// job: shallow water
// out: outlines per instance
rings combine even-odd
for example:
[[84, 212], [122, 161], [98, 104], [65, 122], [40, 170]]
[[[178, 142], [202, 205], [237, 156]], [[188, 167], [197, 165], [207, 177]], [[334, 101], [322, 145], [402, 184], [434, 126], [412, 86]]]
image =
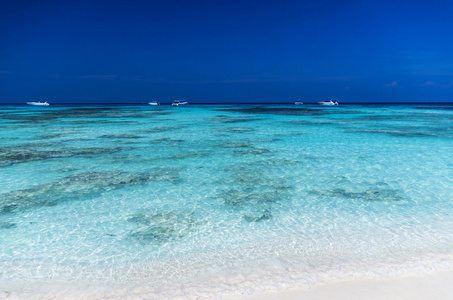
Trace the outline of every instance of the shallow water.
[[127, 296], [133, 298], [180, 298], [233, 296], [296, 286], [307, 287], [343, 278], [386, 277], [452, 268], [453, 224], [453, 111], [450, 106], [349, 105], [336, 107], [292, 106], [225, 105], [221, 106], [154, 107], [144, 106], [57, 106], [45, 108], [2, 106], [0, 113], [0, 295], [57, 298], [84, 293], [89, 297]]

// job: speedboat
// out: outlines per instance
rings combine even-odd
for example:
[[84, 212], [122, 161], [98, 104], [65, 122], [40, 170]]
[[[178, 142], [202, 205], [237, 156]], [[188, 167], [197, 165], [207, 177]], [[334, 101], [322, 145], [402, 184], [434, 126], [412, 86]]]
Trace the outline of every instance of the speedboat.
[[154, 102], [150, 102], [147, 104], [152, 105], [160, 105], [160, 102], [158, 102], [152, 101]]
[[47, 101], [43, 102], [37, 101], [39, 102], [27, 102], [28, 105], [39, 106], [48, 106], [50, 105]]
[[189, 104], [187, 101], [181, 100], [174, 100], [174, 103], [173, 101], [172, 106], [186, 105]]
[[318, 104], [326, 106], [329, 106], [338, 105], [338, 102], [331, 100], [330, 101], [326, 101], [318, 102]]

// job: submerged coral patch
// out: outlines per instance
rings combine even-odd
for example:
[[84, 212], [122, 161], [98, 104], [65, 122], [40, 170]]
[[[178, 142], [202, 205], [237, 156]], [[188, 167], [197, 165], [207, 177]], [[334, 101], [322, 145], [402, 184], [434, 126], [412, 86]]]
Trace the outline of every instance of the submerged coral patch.
[[248, 143], [238, 142], [227, 142], [220, 145], [218, 146], [221, 148], [253, 148], [253, 145]]
[[25, 144], [14, 146], [8, 146], [0, 148], [0, 167], [10, 166], [15, 164], [49, 159], [62, 158], [66, 158], [76, 156], [98, 155], [105, 154], [109, 154], [132, 149], [129, 147], [103, 147], [81, 148], [60, 147], [60, 150], [53, 150], [53, 144], [40, 144], [36, 143], [34, 144]]
[[234, 155], [238, 156], [247, 155], [258, 155], [267, 154], [271, 152], [270, 150], [262, 148], [252, 148], [250, 149], [235, 150], [234, 152]]
[[18, 226], [14, 223], [8, 222], [0, 222], [0, 230], [5, 229], [11, 229], [16, 227]]
[[262, 119], [250, 117], [248, 118], [238, 117], [222, 115], [220, 115], [213, 118], [207, 119], [208, 123], [226, 123], [224, 124], [233, 123], [238, 123], [247, 122], [258, 121]]
[[67, 135], [63, 133], [54, 133], [52, 134], [48, 134], [40, 136], [39, 139], [51, 139], [61, 137], [63, 137]]
[[99, 138], [116, 139], [137, 139], [142, 138], [144, 137], [132, 134], [123, 134], [113, 135], [109, 134], [111, 135], [103, 135], [99, 136]]
[[395, 113], [397, 114], [374, 114], [363, 116], [358, 117], [356, 118], [357, 120], [376, 121], [395, 121], [410, 120], [414, 118], [414, 116], [409, 114], [401, 114]]
[[263, 166], [261, 165], [268, 166], [284, 166], [301, 163], [302, 162], [298, 160], [280, 159], [267, 159], [269, 160], [264, 160], [253, 162], [252, 165], [258, 165]]
[[205, 153], [195, 152], [185, 152], [187, 153], [182, 153], [167, 157], [165, 159], [175, 160], [176, 159], [189, 159], [198, 158], [206, 155]]
[[310, 116], [325, 115], [330, 113], [325, 110], [315, 109], [303, 108], [293, 107], [295, 108], [283, 107], [266, 107], [261, 107], [237, 108], [229, 108], [219, 109], [216, 111], [223, 111], [236, 112], [250, 114], [271, 114], [276, 115], [297, 116]]
[[278, 138], [249, 138], [244, 140], [245, 142], [254, 143], [270, 143], [275, 142], [281, 140]]
[[55, 150], [46, 150], [48, 151], [29, 149], [17, 147], [18, 148], [3, 147], [5, 148], [0, 148], [0, 167], [9, 166], [19, 163], [42, 160], [53, 158], [58, 158], [71, 156], [67, 151]]
[[130, 234], [129, 236], [141, 244], [148, 245], [152, 244], [156, 245], [160, 245], [185, 237], [197, 228], [201, 223], [195, 216], [193, 212], [185, 211], [180, 212], [164, 211], [144, 211], [131, 216], [128, 220], [128, 222], [135, 224], [136, 228]]
[[123, 151], [129, 151], [133, 149], [135, 149], [131, 147], [89, 147], [91, 148], [86, 148], [74, 149], [68, 148], [68, 152], [70, 153], [70, 156], [80, 156], [97, 155], [101, 155], [117, 153]]
[[162, 126], [160, 127], [155, 127], [147, 129], [142, 130], [138, 130], [137, 132], [142, 133], [157, 133], [179, 130], [185, 127], [181, 126]]
[[179, 139], [161, 138], [157, 138], [159, 139], [154, 139], [150, 141], [150, 143], [154, 143], [158, 144], [163, 143], [170, 145], [177, 145], [186, 141], [184, 140]]
[[[77, 107], [75, 108], [70, 108], [54, 110], [49, 110], [45, 112], [36, 110], [29, 111], [28, 113], [10, 113], [12, 112], [4, 113], [0, 112], [0, 119], [15, 121], [15, 123], [28, 124], [65, 124], [69, 123], [80, 124], [118, 124], [116, 125], [136, 123], [135, 119], [151, 118], [154, 116], [171, 114], [173, 112], [155, 112], [151, 114], [145, 112], [132, 109], [126, 109], [123, 107]], [[36, 118], [38, 114], [40, 118]]]
[[284, 123], [295, 125], [336, 125], [339, 124], [331, 121], [326, 121], [314, 120], [316, 121], [310, 120], [294, 120], [290, 121], [285, 121]]
[[147, 174], [149, 174], [149, 181], [171, 182], [172, 183], [181, 183], [182, 181], [181, 177], [179, 175], [182, 169], [181, 168], [173, 167], [158, 167], [156, 168], [152, 168], [147, 170]]
[[242, 133], [255, 131], [255, 129], [248, 127], [219, 127], [214, 129], [224, 132], [235, 133]]
[[[444, 127], [442, 130], [434, 131], [430, 131], [426, 129], [418, 128], [399, 128], [397, 127], [393, 129], [348, 129], [347, 132], [355, 133], [378, 134], [384, 134], [396, 137], [444, 137], [453, 134], [446, 131]], [[453, 130], [450, 131], [453, 132]]]
[[18, 205], [14, 203], [9, 204], [1, 205], [1, 201], [0, 204], [0, 215], [2, 214], [6, 214], [11, 212], [17, 209]]
[[353, 200], [374, 201], [401, 201], [405, 199], [400, 194], [397, 190], [384, 188], [382, 189], [368, 189], [362, 192], [358, 192], [350, 191], [345, 189], [337, 188], [338, 189], [333, 189], [325, 191], [310, 191], [311, 194], [327, 197], [340, 197], [349, 199]]
[[146, 183], [157, 179], [152, 175], [141, 173], [131, 173], [116, 171], [108, 171], [104, 172], [85, 172], [65, 177], [56, 182], [38, 185], [26, 189], [5, 193], [0, 195], [0, 213], [3, 214], [21, 212], [31, 209], [47, 206], [52, 206], [69, 201], [77, 201], [89, 199], [108, 191], [122, 188], [134, 185]]
[[250, 223], [255, 222], [260, 222], [272, 220], [273, 216], [269, 210], [263, 210], [265, 211], [260, 214], [246, 215], [242, 216], [245, 221]]
[[90, 120], [71, 120], [70, 122], [74, 124], [111, 124], [120, 125], [122, 124], [129, 125], [137, 122], [132, 121], [122, 120], [99, 120], [94, 119]]

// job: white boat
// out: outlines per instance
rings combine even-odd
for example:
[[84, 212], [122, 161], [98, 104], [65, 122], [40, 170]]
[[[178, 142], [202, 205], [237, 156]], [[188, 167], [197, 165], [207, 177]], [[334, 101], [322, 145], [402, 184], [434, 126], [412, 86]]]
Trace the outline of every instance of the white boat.
[[174, 100], [174, 103], [173, 101], [172, 106], [187, 105], [188, 103], [187, 101], [181, 100]]
[[156, 102], [155, 101], [147, 103], [150, 105], [154, 105], [155, 106], [156, 105], [160, 105], [160, 102]]
[[299, 100], [297, 101], [295, 101], [294, 104], [297, 105], [301, 105], [304, 103]]
[[326, 101], [318, 102], [318, 104], [326, 106], [329, 106], [338, 105], [338, 102], [331, 100], [330, 101]]
[[27, 102], [28, 105], [39, 106], [48, 106], [50, 105], [47, 101], [43, 102], [37, 101], [39, 102]]

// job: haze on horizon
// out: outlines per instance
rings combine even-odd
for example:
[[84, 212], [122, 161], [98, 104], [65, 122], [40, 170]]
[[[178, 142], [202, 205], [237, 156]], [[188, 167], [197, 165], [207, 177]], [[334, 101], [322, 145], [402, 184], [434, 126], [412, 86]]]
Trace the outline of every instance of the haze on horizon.
[[300, 98], [303, 102], [314, 102], [334, 98], [341, 102], [453, 102], [453, 19], [451, 15], [453, 4], [448, 1], [246, 1], [141, 1], [136, 0], [84, 1], [18, 1], [5, 0], [0, 3], [0, 103], [23, 103], [27, 101], [48, 101], [54, 103], [136, 103], [154, 101], [169, 102], [175, 99], [184, 99], [195, 103], [258, 102], [289, 103]]

